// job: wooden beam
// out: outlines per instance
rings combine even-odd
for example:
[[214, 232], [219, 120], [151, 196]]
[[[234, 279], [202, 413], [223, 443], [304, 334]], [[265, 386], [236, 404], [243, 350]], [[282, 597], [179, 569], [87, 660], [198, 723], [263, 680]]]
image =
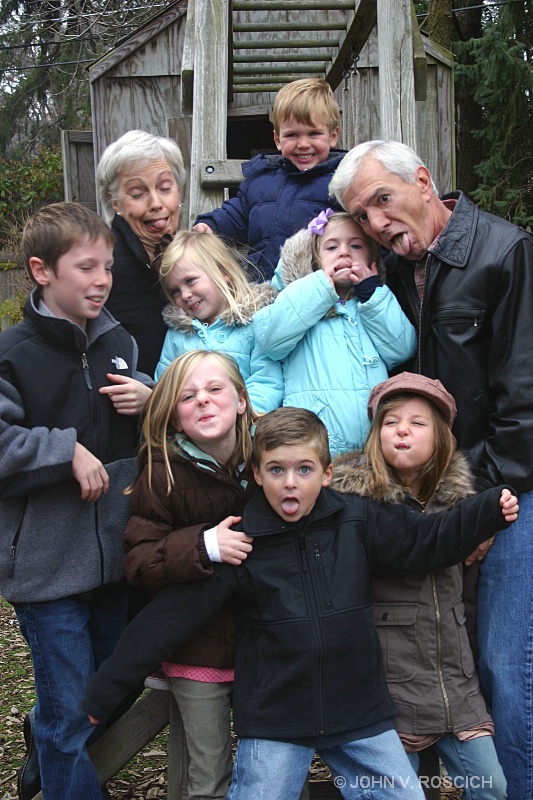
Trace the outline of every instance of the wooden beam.
[[192, 114], [193, 95], [194, 68], [194, 37], [195, 33], [194, 24], [194, 11], [195, 3], [193, 2], [188, 5], [185, 27], [182, 60], [181, 85], [181, 113], [188, 115]]
[[201, 166], [201, 183], [204, 188], [226, 188], [239, 186], [243, 179], [243, 175], [241, 167], [243, 160], [233, 159], [213, 159], [209, 160], [203, 160]]
[[328, 82], [335, 90], [340, 83], [347, 67], [352, 65], [354, 53], [359, 53], [367, 40], [376, 23], [377, 15], [377, 0], [357, 0], [353, 3], [354, 13], [344, 36], [340, 37], [338, 52], [326, 76]]
[[424, 45], [420, 31], [413, 2], [411, 1], [411, 22], [413, 42], [413, 59], [414, 81], [414, 92], [416, 101], [425, 101], [427, 98], [427, 60]]
[[402, 142], [417, 150], [415, 111], [411, 4], [411, 0], [379, 0], [377, 6], [380, 113], [380, 138]]
[[195, 0], [195, 17], [194, 24], [195, 38], [192, 141], [191, 153], [190, 204], [189, 228], [193, 224], [198, 214], [220, 206], [223, 201], [223, 190], [205, 191], [201, 183], [201, 162], [207, 152], [216, 159], [225, 159], [226, 151], [227, 85], [225, 78], [228, 72], [228, 0]]
[[296, 49], [308, 47], [311, 48], [335, 48], [339, 46], [340, 40], [338, 39], [313, 39], [301, 40], [283, 39], [273, 40], [269, 39], [253, 40], [247, 39], [233, 42], [233, 50], [246, 49], [254, 50], [257, 49], [264, 49], [287, 48]]
[[[146, 693], [118, 719], [116, 723], [89, 747], [89, 753], [97, 771], [101, 786], [109, 780], [142, 749], [162, 730], [168, 725], [170, 716], [170, 702], [172, 698], [171, 692], [151, 690]], [[44, 800], [42, 792], [39, 792], [33, 800]]]
[[353, 9], [353, 0], [233, 0], [232, 7], [233, 11], [276, 11], [280, 10], [295, 11], [299, 12], [305, 10], [348, 10]]

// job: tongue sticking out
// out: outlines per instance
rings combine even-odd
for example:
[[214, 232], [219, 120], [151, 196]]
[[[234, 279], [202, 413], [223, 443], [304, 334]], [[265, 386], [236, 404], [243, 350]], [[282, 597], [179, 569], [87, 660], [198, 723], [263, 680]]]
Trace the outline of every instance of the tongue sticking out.
[[281, 506], [284, 513], [288, 515], [294, 515], [299, 509], [299, 502], [295, 499], [289, 498], [281, 502]]
[[147, 222], [145, 222], [145, 226], [150, 230], [154, 232], [158, 232], [165, 231], [168, 225], [168, 220], [164, 218], [162, 219], [154, 220]]
[[405, 257], [409, 254], [412, 244], [411, 238], [407, 232], [405, 232], [394, 237], [391, 241], [392, 249], [395, 254]]

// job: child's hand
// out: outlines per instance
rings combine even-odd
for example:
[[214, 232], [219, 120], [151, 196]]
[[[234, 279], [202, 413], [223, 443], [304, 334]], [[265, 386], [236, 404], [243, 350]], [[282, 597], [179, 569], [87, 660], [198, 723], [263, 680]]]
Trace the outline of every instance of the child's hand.
[[202, 233], [210, 233], [208, 234], [214, 233], [210, 226], [205, 223], [199, 223], [195, 225], [194, 225], [192, 229], [194, 231]]
[[236, 517], [230, 516], [217, 525], [217, 538], [220, 555], [222, 562], [237, 565], [241, 564], [252, 550], [252, 538], [242, 532], [231, 530], [231, 526], [240, 522], [243, 517]]
[[510, 523], [515, 521], [518, 517], [519, 509], [518, 501], [516, 496], [512, 495], [508, 489], [504, 489], [501, 494], [500, 503], [505, 520]]
[[93, 725], [97, 725], [101, 722], [99, 720], [90, 715], [88, 715], [89, 720]]
[[350, 278], [354, 284], [360, 283], [367, 278], [378, 275], [377, 265], [374, 261], [370, 267], [364, 264], [358, 262], [354, 262], [351, 269]]
[[125, 415], [138, 415], [142, 412], [152, 392], [152, 389], [131, 377], [110, 373], [106, 375], [113, 385], [99, 388], [99, 394], [107, 394], [114, 406], [117, 413]]
[[94, 456], [90, 451], [78, 442], [76, 442], [72, 465], [73, 475], [80, 485], [81, 489], [81, 500], [94, 501], [98, 500], [103, 493], [107, 493], [109, 486], [109, 477], [101, 461]]

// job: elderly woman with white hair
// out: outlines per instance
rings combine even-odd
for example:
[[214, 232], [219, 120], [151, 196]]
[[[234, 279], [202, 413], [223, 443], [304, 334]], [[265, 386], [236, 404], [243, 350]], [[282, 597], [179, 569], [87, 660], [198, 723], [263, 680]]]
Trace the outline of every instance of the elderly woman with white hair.
[[114, 251], [113, 286], [106, 307], [116, 317], [135, 339], [139, 348], [138, 369], [152, 376], [158, 362], [166, 331], [161, 314], [166, 301], [159, 283], [159, 267], [162, 253], [179, 227], [180, 193], [185, 183], [186, 173], [180, 148], [173, 140], [133, 129], [106, 148], [97, 167], [96, 178], [102, 216], [110, 224], [116, 239]]

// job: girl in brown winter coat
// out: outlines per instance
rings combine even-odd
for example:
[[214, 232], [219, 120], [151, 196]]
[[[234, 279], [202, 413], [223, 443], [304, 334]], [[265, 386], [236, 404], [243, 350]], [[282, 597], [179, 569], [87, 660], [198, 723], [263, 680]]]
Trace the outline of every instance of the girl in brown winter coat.
[[[154, 389], [144, 420], [144, 443], [139, 456], [140, 473], [131, 490], [132, 514], [124, 534], [126, 577], [135, 586], [156, 590], [171, 583], [206, 579], [212, 574], [214, 561], [240, 564], [251, 550], [251, 538], [231, 528], [240, 522], [239, 514], [251, 493], [254, 483], [249, 463], [251, 452], [250, 429], [256, 418], [248, 399], [243, 379], [234, 361], [221, 353], [210, 351], [190, 351], [171, 363]], [[234, 655], [234, 631], [232, 609], [227, 607], [204, 630], [197, 634], [162, 667], [182, 716], [189, 755], [188, 798], [221, 800], [226, 797], [232, 770], [230, 739], [230, 697], [232, 688]]]
[[[382, 647], [385, 672], [389, 689], [397, 709], [395, 724], [414, 769], [418, 771], [420, 751], [432, 744], [446, 767], [453, 785], [463, 788], [463, 800], [505, 800], [506, 782], [493, 745], [493, 725], [481, 693], [471, 648], [466, 634], [462, 565], [457, 565], [430, 573], [403, 573], [390, 570], [372, 575], [372, 596], [375, 622]], [[405, 372], [375, 386], [370, 395], [368, 409], [373, 423], [361, 456], [347, 455], [336, 459], [332, 486], [338, 490], [389, 502], [406, 503], [419, 513], [432, 513], [448, 509], [464, 498], [474, 493], [472, 476], [466, 459], [455, 451], [455, 440], [450, 430], [456, 415], [455, 401], [439, 381]]]

